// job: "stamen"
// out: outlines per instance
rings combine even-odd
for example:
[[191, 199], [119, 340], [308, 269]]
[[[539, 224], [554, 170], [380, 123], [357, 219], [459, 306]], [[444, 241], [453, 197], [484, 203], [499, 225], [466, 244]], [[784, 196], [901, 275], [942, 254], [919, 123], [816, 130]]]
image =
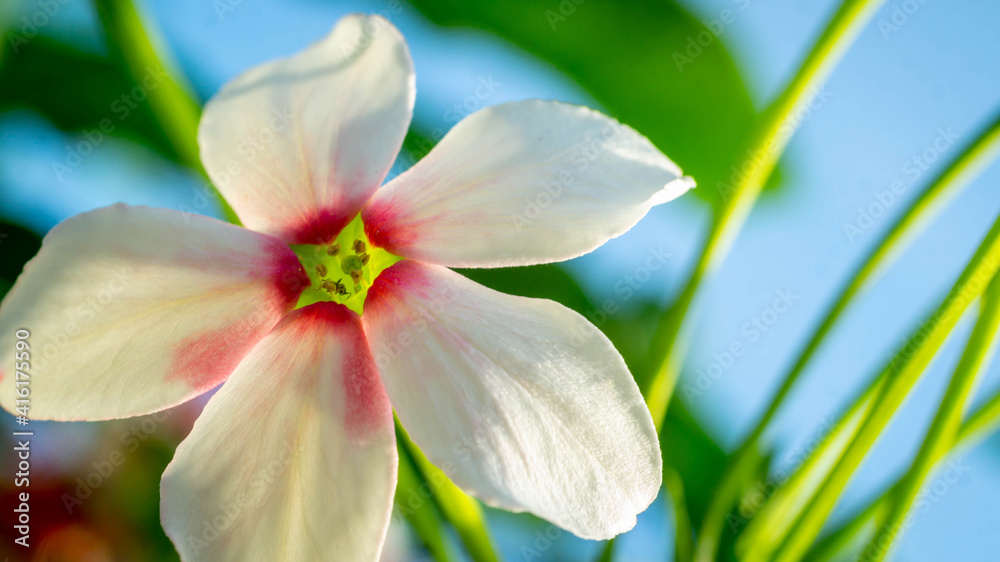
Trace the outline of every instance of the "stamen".
[[332, 302], [344, 305], [359, 315], [363, 314], [363, 306], [372, 283], [384, 270], [401, 259], [382, 249], [371, 245], [366, 237], [360, 215], [346, 226], [336, 238], [328, 243], [316, 245], [297, 245], [291, 246], [310, 277], [311, 285], [302, 293], [296, 308], [301, 308], [317, 302]]
[[344, 273], [350, 274], [354, 271], [360, 271], [364, 265], [361, 259], [357, 256], [351, 255], [353, 256], [345, 256], [341, 262], [341, 268]]

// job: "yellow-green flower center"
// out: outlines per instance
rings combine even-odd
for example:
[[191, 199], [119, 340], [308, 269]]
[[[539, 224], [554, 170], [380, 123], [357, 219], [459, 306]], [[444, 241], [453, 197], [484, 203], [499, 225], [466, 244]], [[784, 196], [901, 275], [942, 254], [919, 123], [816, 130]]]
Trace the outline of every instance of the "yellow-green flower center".
[[360, 214], [346, 226], [332, 243], [327, 245], [294, 245], [290, 248], [296, 253], [312, 284], [301, 295], [296, 308], [301, 308], [317, 302], [334, 302], [343, 304], [361, 316], [368, 289], [382, 271], [402, 259], [380, 248], [372, 247], [365, 234]]

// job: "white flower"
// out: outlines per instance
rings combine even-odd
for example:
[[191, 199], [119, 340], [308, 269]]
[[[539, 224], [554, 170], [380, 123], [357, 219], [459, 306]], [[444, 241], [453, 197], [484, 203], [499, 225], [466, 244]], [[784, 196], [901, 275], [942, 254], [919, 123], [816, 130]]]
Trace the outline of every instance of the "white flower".
[[[662, 464], [654, 427], [631, 375], [611, 343], [581, 316], [551, 301], [503, 295], [472, 282], [446, 267], [499, 267], [560, 261], [587, 253], [633, 226], [654, 205], [675, 198], [693, 185], [676, 166], [636, 132], [592, 110], [549, 102], [509, 103], [480, 111], [461, 121], [420, 163], [380, 188], [410, 125], [415, 92], [411, 59], [401, 35], [385, 20], [353, 14], [339, 22], [330, 36], [295, 56], [256, 67], [229, 84], [207, 105], [198, 134], [205, 168], [247, 228], [173, 211], [118, 205], [73, 217], [52, 230], [0, 307], [0, 334], [29, 327], [34, 351], [30, 418], [61, 420], [98, 420], [147, 414], [177, 405], [222, 383], [165, 472], [162, 484], [162, 524], [185, 560], [377, 560], [389, 521], [397, 470], [392, 408], [416, 444], [461, 487], [494, 507], [534, 513], [584, 538], [605, 539], [630, 529], [659, 491]], [[16, 407], [13, 345], [0, 350], [1, 404], [10, 411]]]

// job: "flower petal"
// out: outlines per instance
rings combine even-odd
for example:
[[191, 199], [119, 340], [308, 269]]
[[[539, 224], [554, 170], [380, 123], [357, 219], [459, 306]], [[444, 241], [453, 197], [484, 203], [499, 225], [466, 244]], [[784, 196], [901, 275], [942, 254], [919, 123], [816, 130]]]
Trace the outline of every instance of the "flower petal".
[[442, 267], [403, 260], [382, 273], [370, 290], [363, 321], [392, 404], [412, 439], [455, 483], [491, 505], [514, 511], [528, 510], [584, 538], [606, 539], [633, 527], [637, 516], [655, 499], [660, 485], [662, 465], [654, 426], [637, 387], [618, 352], [596, 328], [575, 312], [551, 301], [510, 296], [486, 288]]
[[532, 101], [498, 105], [477, 112], [457, 124], [426, 157], [378, 191], [363, 211], [367, 235], [374, 244], [400, 256], [452, 267], [503, 267], [560, 261], [583, 255], [631, 228], [653, 206], [676, 198], [695, 185], [689, 178], [682, 178], [680, 169], [637, 132], [591, 109], [552, 102]]
[[[140, 415], [171, 407], [222, 383], [245, 354], [293, 307], [308, 280], [294, 253], [280, 240], [209, 218], [160, 209], [116, 205], [72, 217], [54, 228], [45, 238], [39, 254], [30, 261], [0, 307], [0, 332], [8, 339], [19, 329], [30, 331], [28, 359], [18, 358], [18, 368], [30, 377], [30, 417], [35, 419], [94, 420]], [[0, 393], [0, 404], [12, 412], [17, 402], [13, 373], [7, 372]], [[0, 349], [1, 366], [15, 366], [14, 343]]]
[[397, 459], [391, 407], [380, 382], [357, 315], [340, 305], [321, 302], [294, 312], [248, 355], [225, 385], [211, 400], [165, 471], [161, 486], [161, 514], [163, 526], [184, 559], [218, 562], [253, 560], [378, 560], [388, 526], [396, 480]]
[[356, 14], [341, 19], [328, 37], [290, 58], [274, 61], [250, 70], [226, 85], [206, 106], [199, 129], [200, 154], [210, 177], [247, 227], [282, 239], [291, 244], [324, 243], [332, 239], [357, 213], [385, 177], [401, 145], [411, 118], [416, 91], [411, 57], [400, 33], [382, 17]]

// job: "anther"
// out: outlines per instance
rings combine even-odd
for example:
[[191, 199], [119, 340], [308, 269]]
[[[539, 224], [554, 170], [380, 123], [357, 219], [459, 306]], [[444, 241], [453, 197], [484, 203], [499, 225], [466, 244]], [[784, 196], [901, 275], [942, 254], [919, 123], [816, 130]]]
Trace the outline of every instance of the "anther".
[[363, 254], [366, 250], [366, 246], [364, 242], [360, 240], [355, 240], [353, 244], [353, 249], [356, 254]]
[[324, 277], [326, 276], [328, 271], [327, 270], [326, 266], [323, 264], [317, 264], [316, 263], [315, 268], [320, 277]]
[[328, 247], [326, 253], [330, 256], [335, 256], [339, 253], [340, 249], [340, 245], [339, 243], [335, 243]]
[[370, 259], [370, 256], [366, 253], [361, 253], [357, 256], [360, 258], [362, 266], [363, 265], [367, 265]]

